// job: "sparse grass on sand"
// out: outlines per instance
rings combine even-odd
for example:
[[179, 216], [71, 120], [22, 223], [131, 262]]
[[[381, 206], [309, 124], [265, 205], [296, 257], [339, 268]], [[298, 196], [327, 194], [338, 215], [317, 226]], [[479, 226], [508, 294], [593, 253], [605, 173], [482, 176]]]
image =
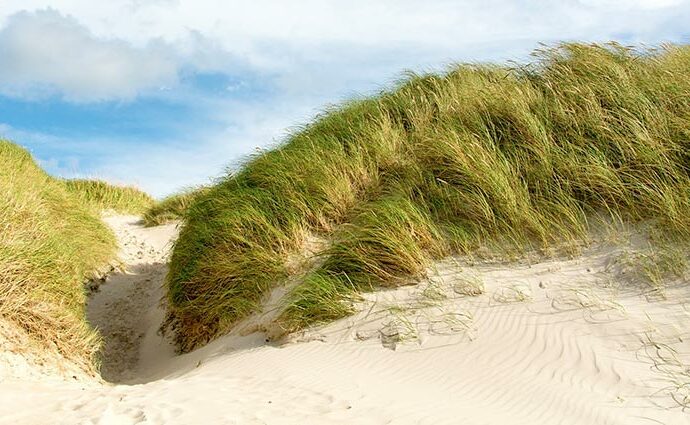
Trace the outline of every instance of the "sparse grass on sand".
[[99, 212], [109, 210], [119, 213], [128, 214], [142, 214], [154, 205], [154, 199], [146, 193], [134, 187], [113, 185], [99, 180], [75, 179], [70, 180], [63, 180], [64, 185], [69, 192], [73, 194], [83, 202]]
[[186, 211], [196, 198], [204, 194], [209, 188], [203, 187], [188, 189], [176, 194], [171, 195], [152, 205], [144, 212], [143, 217], [144, 224], [149, 227], [163, 224], [171, 221], [184, 219]]
[[604, 45], [565, 44], [534, 52], [534, 63], [525, 66], [457, 65], [444, 74], [411, 75], [390, 90], [370, 98], [354, 100], [332, 108], [289, 137], [279, 148], [252, 156], [239, 171], [219, 182], [191, 204], [174, 251], [168, 280], [169, 316], [182, 351], [201, 345], [260, 308], [262, 298], [288, 275], [285, 259], [299, 251], [309, 234], [330, 240], [316, 267], [309, 271], [288, 296], [277, 323], [287, 332], [348, 314], [357, 291], [409, 282], [423, 275], [433, 260], [454, 253], [471, 253], [481, 247], [498, 244], [543, 251], [587, 239], [590, 230], [588, 218], [599, 214], [627, 222], [650, 221], [663, 232], [686, 239], [690, 226], [690, 47], [670, 45], [654, 49]]
[[[13, 324], [30, 338], [39, 355], [46, 351], [55, 351], [86, 371], [94, 372], [97, 361], [96, 354], [101, 344], [97, 333], [88, 326], [85, 317], [85, 281], [93, 277], [113, 259], [116, 253], [115, 237], [99, 218], [100, 208], [115, 209], [121, 211], [145, 199], [141, 194], [120, 188], [109, 187], [103, 183], [67, 182], [51, 177], [38, 167], [27, 151], [10, 142], [0, 140], [0, 267], [0, 318]], [[131, 193], [134, 199], [125, 199]], [[82, 188], [89, 193], [79, 193]]]

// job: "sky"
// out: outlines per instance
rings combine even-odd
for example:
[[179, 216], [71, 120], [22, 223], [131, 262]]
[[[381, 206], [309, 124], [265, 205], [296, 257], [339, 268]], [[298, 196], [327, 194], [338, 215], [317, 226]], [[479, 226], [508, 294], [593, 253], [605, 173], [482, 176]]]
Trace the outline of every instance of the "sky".
[[601, 42], [611, 40], [627, 44], [687, 43], [690, 39], [690, 0], [425, 0], [305, 0], [299, 1], [159, 0], [0, 0], [0, 136], [25, 146], [51, 175], [66, 177], [94, 177], [120, 184], [133, 184], [158, 197], [205, 183], [238, 166], [255, 151], [276, 145], [327, 107], [357, 96], [367, 96], [392, 85], [407, 70], [418, 72], [441, 71], [454, 62], [526, 61], [539, 43], [553, 44], [563, 41]]

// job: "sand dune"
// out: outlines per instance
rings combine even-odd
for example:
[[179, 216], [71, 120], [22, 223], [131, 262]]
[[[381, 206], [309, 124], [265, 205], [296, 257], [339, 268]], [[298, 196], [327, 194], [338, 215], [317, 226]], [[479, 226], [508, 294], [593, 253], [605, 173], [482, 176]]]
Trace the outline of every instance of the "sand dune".
[[646, 296], [643, 289], [626, 283], [626, 276], [615, 269], [616, 250], [592, 250], [576, 260], [543, 262], [531, 265], [468, 265], [452, 259], [437, 264], [428, 279], [418, 285], [366, 294], [358, 315], [294, 336], [285, 345], [268, 344], [263, 333], [248, 333], [270, 318], [271, 313], [248, 320], [232, 333], [192, 353], [175, 357], [173, 348], [157, 331], [165, 312], [159, 303], [167, 249], [176, 232], [174, 225], [144, 230], [134, 217], [112, 217], [107, 220], [118, 234], [127, 271], [111, 276], [90, 301], [89, 319], [102, 330], [106, 340], [103, 376], [112, 382], [9, 378], [0, 383], [0, 423], [17, 424], [51, 423], [64, 424], [513, 424], [690, 424], [690, 413], [680, 407], [690, 391], [690, 292], [687, 287], [669, 285], [664, 298]]

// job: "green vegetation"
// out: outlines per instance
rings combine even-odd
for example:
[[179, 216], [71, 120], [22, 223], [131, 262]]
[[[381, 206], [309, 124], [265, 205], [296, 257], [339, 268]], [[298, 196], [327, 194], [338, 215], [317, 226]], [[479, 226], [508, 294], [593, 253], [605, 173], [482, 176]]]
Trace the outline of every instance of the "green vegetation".
[[63, 180], [66, 189], [94, 210], [99, 212], [101, 211], [110, 210], [118, 213], [141, 214], [153, 205], [154, 201], [149, 195], [134, 187], [118, 186], [112, 185], [102, 181], [94, 180], [75, 179], [73, 180]]
[[38, 350], [56, 350], [63, 356], [86, 370], [93, 371], [98, 361], [97, 354], [100, 344], [99, 336], [87, 323], [85, 317], [85, 281], [94, 277], [113, 259], [116, 253], [115, 237], [99, 218], [101, 210], [112, 210], [123, 213], [140, 213], [154, 202], [148, 195], [134, 188], [113, 186], [101, 181], [55, 179], [48, 175], [36, 165], [28, 152], [11, 142], [0, 140], [0, 160], [4, 166], [0, 170], [0, 311], [0, 317], [16, 325], [35, 343]]
[[688, 243], [676, 244], [665, 241], [651, 244], [648, 248], [627, 250], [622, 251], [614, 260], [612, 265], [617, 265], [621, 274], [625, 274], [632, 282], [638, 282], [649, 287], [651, 295], [665, 298], [666, 284], [671, 281], [684, 278], [688, 267]]
[[159, 202], [157, 202], [146, 210], [143, 215], [143, 220], [146, 226], [157, 226], [171, 221], [183, 219], [187, 210], [197, 197], [204, 194], [208, 189], [205, 187], [198, 187], [200, 188], [189, 189], [179, 193], [167, 197]]
[[74, 194], [67, 190], [63, 182], [49, 176], [35, 164], [28, 152], [14, 144], [0, 140], [0, 270], [0, 317], [17, 325], [43, 350], [57, 349], [59, 353], [87, 370], [93, 370], [99, 345], [98, 335], [86, 324], [84, 308], [85, 299], [84, 282], [115, 256], [115, 238], [95, 213]]
[[356, 100], [330, 110], [292, 136], [279, 148], [254, 156], [238, 172], [225, 178], [193, 202], [174, 250], [168, 282], [169, 312], [181, 349], [189, 350], [228, 330], [234, 323], [259, 309], [263, 297], [287, 277], [286, 259], [299, 252], [310, 234], [330, 240], [321, 257], [290, 292], [277, 322], [287, 332], [349, 314], [355, 293], [381, 285], [396, 285], [420, 277], [434, 259], [453, 253], [471, 253], [486, 245], [545, 250], [588, 238], [590, 216], [602, 214], [630, 222], [651, 219], [662, 231], [687, 238], [690, 220], [690, 48], [669, 46], [658, 49], [631, 49], [616, 45], [567, 44], [534, 52], [535, 62], [529, 66], [457, 65], [443, 75], [412, 75], [391, 90], [371, 98]]

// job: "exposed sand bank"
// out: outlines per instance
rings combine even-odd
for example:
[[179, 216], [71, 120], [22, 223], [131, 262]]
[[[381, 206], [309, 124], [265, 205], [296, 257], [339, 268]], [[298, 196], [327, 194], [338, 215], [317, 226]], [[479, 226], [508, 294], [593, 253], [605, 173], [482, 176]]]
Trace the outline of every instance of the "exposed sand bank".
[[164, 312], [159, 303], [168, 245], [175, 236], [175, 225], [146, 229], [136, 223], [136, 217], [112, 217], [107, 220], [118, 235], [127, 272], [113, 274], [94, 296], [89, 306], [89, 319], [103, 331], [106, 342], [103, 375], [110, 383], [7, 378], [0, 383], [0, 423], [17, 424], [51, 423], [66, 424], [326, 424], [621, 424], [690, 424], [690, 414], [679, 406], [690, 393], [690, 286], [670, 285], [664, 298], [644, 296], [642, 289], [628, 285], [615, 266], [616, 250], [594, 250], [575, 260], [545, 262], [532, 265], [464, 265], [450, 259], [437, 265], [431, 278], [417, 285], [367, 295], [360, 314], [293, 337], [293, 341], [280, 347], [269, 344], [262, 333], [246, 334], [270, 315], [254, 318], [228, 335], [195, 352], [175, 357], [172, 346], [157, 332]]

